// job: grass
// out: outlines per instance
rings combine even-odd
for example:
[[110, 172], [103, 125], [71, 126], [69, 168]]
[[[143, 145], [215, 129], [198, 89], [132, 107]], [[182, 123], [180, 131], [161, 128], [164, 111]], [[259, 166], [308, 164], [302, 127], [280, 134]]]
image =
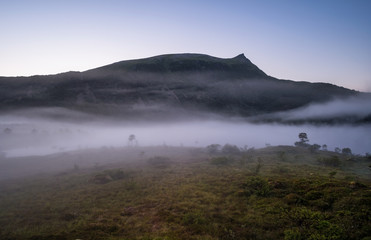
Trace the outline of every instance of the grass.
[[[358, 157], [350, 161], [347, 157], [329, 152], [310, 153], [305, 149], [290, 147], [268, 147], [268, 148], [244, 152], [226, 156], [219, 153], [210, 155], [201, 149], [189, 149], [176, 156], [149, 156], [133, 163], [121, 162], [96, 168], [80, 168], [65, 172], [29, 177], [24, 179], [0, 181], [0, 239], [110, 239], [114, 240], [135, 239], [364, 239], [371, 236], [371, 202], [370, 175], [365, 169], [371, 164], [369, 159]], [[325, 166], [320, 159], [335, 157], [339, 158], [336, 166]]]

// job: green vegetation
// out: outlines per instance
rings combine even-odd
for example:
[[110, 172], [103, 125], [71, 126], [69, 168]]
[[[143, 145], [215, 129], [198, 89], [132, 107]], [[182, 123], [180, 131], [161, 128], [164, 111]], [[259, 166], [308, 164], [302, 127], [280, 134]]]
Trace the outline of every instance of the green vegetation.
[[[118, 162], [97, 168], [71, 167], [71, 171], [31, 177], [15, 180], [3, 180], [0, 184], [0, 239], [109, 239], [113, 240], [136, 239], [332, 239], [368, 239], [371, 235], [371, 197], [370, 158], [353, 156], [349, 161], [349, 156], [328, 151], [319, 151], [311, 152], [308, 148], [283, 146], [260, 149], [241, 150], [226, 154], [218, 145], [205, 149], [184, 149], [178, 154], [168, 154], [148, 156], [131, 162]], [[145, 150], [138, 147], [134, 150], [139, 154]]]

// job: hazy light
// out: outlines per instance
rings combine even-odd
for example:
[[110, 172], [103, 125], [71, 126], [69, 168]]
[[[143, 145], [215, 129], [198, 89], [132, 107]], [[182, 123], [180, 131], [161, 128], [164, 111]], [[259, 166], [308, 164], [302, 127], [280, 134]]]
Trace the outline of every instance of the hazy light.
[[58, 73], [72, 70], [81, 71], [122, 60], [146, 57], [168, 53], [198, 52], [220, 57], [232, 57], [242, 52], [267, 73], [278, 78], [299, 80], [328, 82], [360, 90], [370, 90], [371, 70], [371, 28], [369, 27], [371, 6], [370, 1], [359, 1], [355, 4], [347, 1], [314, 1], [309, 2], [287, 1], [282, 2], [268, 1], [225, 2], [221, 1], [113, 1], [72, 1], [54, 2], [37, 0], [35, 1], [13, 1], [0, 3], [0, 30], [2, 37], [0, 48], [0, 76], [11, 76]]

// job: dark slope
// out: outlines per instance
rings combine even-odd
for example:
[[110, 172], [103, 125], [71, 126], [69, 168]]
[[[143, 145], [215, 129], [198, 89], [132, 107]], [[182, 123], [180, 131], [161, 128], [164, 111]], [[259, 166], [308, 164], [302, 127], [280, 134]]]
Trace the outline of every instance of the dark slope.
[[236, 76], [251, 78], [262, 78], [268, 76], [242, 54], [230, 59], [223, 59], [201, 54], [168, 54], [144, 59], [124, 61], [105, 66], [88, 71], [86, 73], [96, 73], [109, 71], [112, 72], [128, 72], [132, 71], [137, 72], [168, 73], [181, 72], [185, 73], [196, 72], [214, 72], [214, 71], [227, 73]]
[[171, 54], [136, 60], [124, 61], [83, 72], [71, 72], [54, 75], [26, 77], [0, 78], [0, 109], [6, 110], [29, 107], [62, 107], [94, 113], [110, 115], [122, 115], [127, 118], [153, 114], [166, 116], [175, 110], [193, 110], [201, 112], [206, 111], [231, 116], [252, 116], [258, 114], [289, 110], [315, 102], [322, 102], [337, 98], [352, 96], [359, 94], [358, 92], [333, 85], [324, 83], [297, 82], [285, 80], [279, 80], [267, 75], [242, 54], [230, 59], [222, 59], [200, 54]]

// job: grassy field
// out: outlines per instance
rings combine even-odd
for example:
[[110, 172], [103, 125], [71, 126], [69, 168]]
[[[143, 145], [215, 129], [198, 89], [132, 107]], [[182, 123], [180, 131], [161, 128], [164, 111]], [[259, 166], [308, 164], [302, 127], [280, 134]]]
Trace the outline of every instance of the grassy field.
[[[211, 153], [210, 149], [165, 147], [151, 148], [130, 148], [111, 151], [110, 161], [97, 162], [93, 165], [74, 164], [67, 170], [8, 180], [1, 180], [0, 185], [0, 239], [62, 239], [252, 239], [371, 239], [371, 192], [370, 159], [365, 157], [345, 156], [333, 152], [321, 151], [311, 152], [308, 148], [279, 146], [239, 151], [228, 151]], [[105, 149], [94, 153], [78, 153], [81, 159], [97, 156], [104, 158]], [[71, 154], [64, 157], [69, 158], [75, 155]]]

